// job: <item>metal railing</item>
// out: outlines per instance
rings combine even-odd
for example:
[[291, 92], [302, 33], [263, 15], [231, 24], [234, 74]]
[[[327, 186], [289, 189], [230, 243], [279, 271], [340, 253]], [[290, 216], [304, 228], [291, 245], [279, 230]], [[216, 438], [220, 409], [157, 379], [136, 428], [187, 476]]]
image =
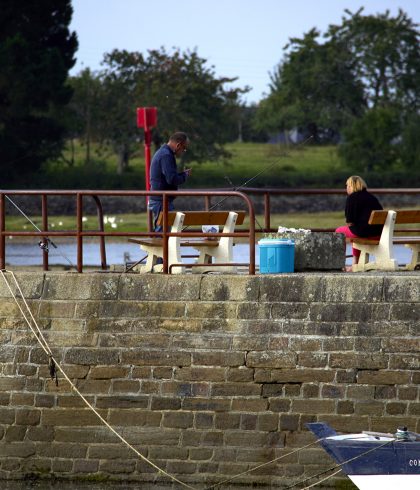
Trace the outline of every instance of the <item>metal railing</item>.
[[[299, 188], [295, 189], [263, 188], [248, 188], [241, 188], [242, 193], [252, 196], [263, 196], [264, 220], [264, 224], [263, 229], [258, 231], [267, 232], [274, 231], [271, 227], [271, 198], [274, 196], [288, 196], [329, 195], [339, 195], [346, 196], [346, 188], [320, 189], [321, 188], [308, 189], [303, 189]], [[419, 200], [417, 206], [420, 206], [420, 188], [369, 188], [369, 192], [376, 195], [419, 195]], [[319, 229], [312, 228], [312, 231], [333, 231], [333, 229], [327, 228]], [[206, 206], [211, 206], [211, 198], [206, 201]]]
[[[47, 244], [54, 237], [71, 237], [76, 239], [77, 255], [77, 263], [76, 268], [79, 273], [83, 272], [83, 239], [89, 237], [99, 237], [101, 261], [101, 268], [107, 270], [105, 242], [105, 237], [163, 237], [163, 272], [168, 274], [168, 238], [172, 236], [195, 237], [220, 237], [223, 233], [214, 233], [210, 234], [184, 229], [182, 233], [172, 233], [168, 231], [168, 208], [169, 198], [181, 195], [186, 196], [196, 196], [205, 198], [209, 196], [230, 197], [236, 197], [243, 200], [248, 209], [249, 221], [249, 229], [245, 231], [236, 231], [222, 236], [245, 237], [249, 242], [249, 275], [255, 274], [255, 216], [253, 204], [250, 198], [242, 192], [229, 190], [215, 191], [198, 191], [194, 190], [174, 192], [142, 191], [113, 191], [91, 190], [34, 190], [30, 191], [12, 190], [2, 190], [0, 194], [0, 269], [4, 269], [6, 264], [6, 247], [5, 242], [6, 236], [15, 237], [39, 237], [41, 244]], [[103, 209], [100, 197], [112, 197], [133, 197], [162, 196], [163, 210], [163, 231], [159, 233], [150, 231], [144, 232], [126, 232], [104, 231]], [[39, 196], [41, 200], [41, 213], [42, 225], [34, 231], [14, 231], [6, 229], [6, 198], [13, 203], [10, 196]], [[48, 196], [73, 196], [76, 200], [76, 230], [54, 231], [49, 228]], [[98, 223], [98, 230], [83, 230], [83, 199], [87, 197], [93, 198], [96, 204]], [[42, 247], [43, 257], [43, 269], [48, 271], [48, 246]]]
[[[46, 243], [53, 237], [75, 237], [77, 246], [77, 272], [83, 272], [83, 240], [87, 237], [98, 237], [100, 250], [101, 266], [103, 270], [107, 269], [105, 237], [162, 237], [164, 242], [163, 253], [163, 272], [168, 274], [168, 237], [175, 236], [194, 237], [221, 236], [221, 234], [207, 234], [184, 230], [180, 233], [169, 233], [167, 225], [168, 202], [170, 197], [191, 196], [203, 198], [205, 210], [213, 209], [229, 197], [239, 197], [245, 204], [248, 209], [249, 217], [249, 229], [235, 232], [224, 236], [245, 237], [249, 239], [249, 274], [255, 274], [255, 208], [250, 196], [263, 196], [264, 224], [258, 232], [265, 232], [276, 231], [271, 228], [271, 200], [273, 196], [338, 195], [346, 196], [346, 189], [283, 189], [261, 188], [244, 188], [239, 192], [234, 189], [212, 190], [184, 190], [175, 192], [139, 191], [66, 190], [0, 190], [0, 268], [4, 270], [6, 262], [6, 253], [5, 240], [6, 236], [26, 237], [33, 236], [39, 237], [42, 243]], [[150, 213], [149, 217], [149, 232], [126, 232], [104, 231], [103, 207], [100, 197], [137, 197], [145, 199], [149, 196], [163, 196], [164, 222], [162, 234], [150, 231]], [[36, 231], [12, 231], [6, 229], [6, 199], [11, 200], [9, 196], [39, 196], [41, 200], [41, 213], [42, 223], [41, 228]], [[49, 196], [73, 196], [76, 200], [76, 229], [68, 231], [52, 231], [49, 226], [48, 200]], [[98, 224], [98, 230], [83, 230], [83, 198], [92, 198], [96, 205]], [[371, 188], [371, 193], [379, 195], [420, 195], [420, 188], [395, 188], [381, 189]], [[48, 271], [48, 251], [43, 249], [43, 269]], [[224, 197], [219, 202], [212, 206], [211, 202], [214, 197]], [[312, 231], [334, 231], [328, 228], [312, 228]], [[420, 231], [415, 228], [410, 231]]]

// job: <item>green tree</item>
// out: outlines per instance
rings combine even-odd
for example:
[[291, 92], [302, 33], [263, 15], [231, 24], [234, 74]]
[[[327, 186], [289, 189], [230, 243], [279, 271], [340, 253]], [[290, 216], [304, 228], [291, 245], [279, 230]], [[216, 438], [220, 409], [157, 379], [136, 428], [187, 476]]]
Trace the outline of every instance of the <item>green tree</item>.
[[1, 6], [2, 10], [0, 18], [0, 64], [2, 68], [0, 74], [0, 152], [3, 173], [11, 177], [14, 173], [19, 174], [36, 171], [44, 161], [51, 157], [58, 156], [63, 144], [63, 126], [60, 121], [60, 111], [68, 102], [71, 96], [71, 89], [65, 84], [69, 69], [75, 64], [74, 54], [77, 48], [77, 39], [75, 33], [70, 33], [68, 27], [72, 14], [71, 0], [40, 0], [36, 2], [29, 0], [22, 0], [18, 2], [11, 0], [3, 0]]
[[379, 171], [384, 168], [388, 168], [398, 163], [401, 149], [401, 144], [398, 139], [401, 133], [401, 123], [398, 109], [389, 107], [377, 107], [369, 110], [361, 117], [354, 120], [344, 131], [344, 142], [339, 148], [339, 153], [350, 167], [354, 171], [360, 172], [367, 171]]
[[415, 23], [401, 9], [396, 17], [391, 17], [389, 11], [382, 14], [364, 16], [362, 8], [354, 14], [346, 10], [347, 17], [343, 18], [342, 24], [338, 26], [331, 25], [326, 36], [333, 42], [340, 42], [345, 44], [355, 62], [352, 71], [364, 88], [364, 95], [367, 101], [368, 107], [389, 104], [399, 105], [402, 109], [410, 111], [419, 109], [420, 93], [420, 63], [419, 32]]
[[356, 81], [353, 71], [354, 62], [344, 43], [336, 41], [320, 44], [317, 38], [321, 35], [316, 29], [312, 29], [302, 39], [292, 38], [287, 48], [291, 51], [285, 55], [285, 59], [271, 76], [270, 93], [268, 97], [261, 102], [257, 116], [256, 127], [270, 131], [290, 129], [296, 126], [308, 130], [317, 140], [319, 128], [327, 129], [333, 134], [337, 133], [354, 117], [362, 113], [365, 106], [362, 85]]
[[78, 138], [83, 144], [85, 148], [85, 165], [91, 164], [91, 146], [92, 142], [97, 140], [99, 131], [98, 127], [102, 115], [100, 111], [100, 107], [102, 96], [102, 85], [99, 77], [88, 68], [80, 72], [78, 76], [69, 78], [69, 84], [73, 91], [73, 96], [68, 107], [68, 137], [72, 143], [73, 138]]
[[[353, 162], [356, 149], [360, 142], [358, 135], [361, 127], [371, 120], [382, 127], [381, 142], [386, 133], [394, 136], [395, 122], [390, 113], [400, 113], [400, 131], [404, 132], [404, 123], [409, 120], [408, 114], [419, 111], [420, 79], [420, 51], [416, 26], [401, 9], [396, 17], [391, 17], [388, 11], [384, 14], [364, 16], [362, 8], [354, 14], [346, 10], [341, 25], [330, 25], [322, 43], [318, 39], [320, 35], [314, 28], [301, 39], [292, 39], [286, 48], [286, 57], [273, 75], [269, 96], [261, 102], [258, 115], [259, 127], [278, 131], [296, 126], [309, 128], [316, 137], [319, 128], [342, 132], [344, 128], [349, 127], [346, 133], [346, 147], [342, 153]], [[380, 151], [380, 145], [370, 143], [378, 152], [375, 157], [370, 150], [373, 159], [369, 166], [374, 168], [382, 158], [383, 164], [391, 165], [390, 154], [399, 159], [399, 154], [388, 140], [386, 145], [390, 152], [385, 159]], [[373, 112], [370, 117], [366, 113], [372, 109], [381, 107], [389, 110]], [[364, 162], [365, 150], [362, 144], [360, 148]], [[386, 129], [382, 126], [386, 121], [391, 125]], [[350, 147], [354, 142], [355, 148], [350, 152]], [[366, 128], [369, 134], [374, 137], [373, 132]]]
[[239, 96], [248, 89], [227, 88], [235, 79], [222, 77], [217, 79], [212, 69], [206, 66], [206, 60], [199, 57], [196, 52], [183, 52], [176, 50], [170, 54], [163, 47], [159, 50], [150, 50], [146, 57], [141, 53], [115, 50], [104, 57], [104, 68], [100, 75], [103, 90], [102, 95], [102, 114], [100, 128], [102, 140], [112, 147], [119, 156], [119, 172], [124, 171], [128, 165], [129, 158], [133, 151], [138, 151], [139, 140], [142, 136], [142, 131], [136, 127], [136, 107], [156, 106], [158, 110], [158, 126], [154, 131], [153, 139], [157, 145], [167, 140], [172, 131], [181, 130], [187, 132], [192, 142], [191, 151], [185, 154], [185, 159], [200, 161], [220, 158], [227, 155], [222, 145], [230, 138], [228, 128], [232, 125], [235, 116], [233, 110], [239, 103]]
[[406, 168], [419, 172], [420, 170], [420, 140], [419, 136], [420, 132], [420, 116], [418, 112], [413, 112], [407, 115], [407, 119], [404, 125], [403, 130], [401, 135], [402, 139], [401, 144], [401, 161]]

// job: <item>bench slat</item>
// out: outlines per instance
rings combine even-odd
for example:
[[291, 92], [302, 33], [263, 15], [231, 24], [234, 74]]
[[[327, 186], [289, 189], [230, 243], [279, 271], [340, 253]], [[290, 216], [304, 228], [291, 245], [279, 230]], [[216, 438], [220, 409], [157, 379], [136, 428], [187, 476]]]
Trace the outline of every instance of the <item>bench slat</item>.
[[[398, 224], [420, 223], [420, 210], [398, 210], [395, 223]], [[371, 213], [369, 221], [369, 224], [374, 225], [380, 225], [385, 223], [388, 211], [384, 210], [376, 210]]]
[[[184, 226], [201, 225], [224, 225], [229, 215], [229, 211], [179, 211], [185, 214], [184, 222]], [[243, 224], [246, 213], [245, 211], [233, 211], [238, 214], [236, 222], [237, 226]], [[175, 220], [176, 212], [170, 211], [172, 212], [168, 212], [168, 224], [171, 226]], [[160, 213], [157, 223], [161, 226], [163, 223], [163, 213]]]

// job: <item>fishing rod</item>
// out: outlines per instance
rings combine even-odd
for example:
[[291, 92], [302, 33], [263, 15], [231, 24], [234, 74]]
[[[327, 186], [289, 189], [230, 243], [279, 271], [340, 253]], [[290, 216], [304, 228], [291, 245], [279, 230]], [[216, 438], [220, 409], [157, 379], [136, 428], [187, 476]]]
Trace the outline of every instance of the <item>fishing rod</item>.
[[[280, 163], [280, 161], [276, 161], [269, 165], [264, 168], [252, 177], [239, 186], [233, 188], [233, 191], [237, 191], [244, 188], [251, 182], [264, 173]], [[295, 147], [296, 149], [304, 146], [314, 137], [311, 135]], [[232, 196], [227, 196], [221, 200], [211, 207], [209, 210], [210, 211], [219, 205], [226, 200]], [[285, 157], [290, 156], [290, 151], [289, 153], [285, 153], [280, 156]], [[225, 179], [231, 182], [229, 178], [225, 175]]]
[[[76, 268], [74, 264], [70, 260], [67, 256], [60, 251], [58, 246], [48, 237], [44, 237], [43, 239], [38, 242], [38, 246], [47, 253], [49, 253], [49, 247], [50, 245], [57, 250], [60, 255], [71, 265], [69, 266]], [[6, 199], [24, 216], [27, 220], [37, 231], [42, 232], [42, 231], [11, 198], [7, 195], [5, 195]]]
[[[225, 179], [233, 186], [233, 191], [238, 191], [244, 188], [251, 182], [264, 173], [280, 163], [277, 159], [276, 161], [269, 165], [268, 165], [256, 174], [247, 180], [239, 186], [235, 187], [229, 177], [225, 175]], [[226, 196], [216, 203], [209, 208], [209, 211], [211, 211], [232, 196]], [[305, 146], [313, 137], [313, 135], [311, 135], [303, 141], [296, 145], [295, 149]], [[287, 152], [280, 156], [285, 157], [290, 156], [290, 152]], [[263, 230], [263, 228], [255, 217], [255, 220], [260, 229]], [[188, 227], [188, 226], [182, 229], [185, 231]]]

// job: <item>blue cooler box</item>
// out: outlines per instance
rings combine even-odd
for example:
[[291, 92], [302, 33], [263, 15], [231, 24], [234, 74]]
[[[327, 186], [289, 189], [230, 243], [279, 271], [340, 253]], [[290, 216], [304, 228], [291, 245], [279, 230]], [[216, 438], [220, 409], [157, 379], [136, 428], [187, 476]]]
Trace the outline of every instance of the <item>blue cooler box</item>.
[[260, 273], [285, 273], [294, 272], [294, 252], [295, 244], [293, 240], [289, 239], [263, 239], [258, 242], [260, 253]]

